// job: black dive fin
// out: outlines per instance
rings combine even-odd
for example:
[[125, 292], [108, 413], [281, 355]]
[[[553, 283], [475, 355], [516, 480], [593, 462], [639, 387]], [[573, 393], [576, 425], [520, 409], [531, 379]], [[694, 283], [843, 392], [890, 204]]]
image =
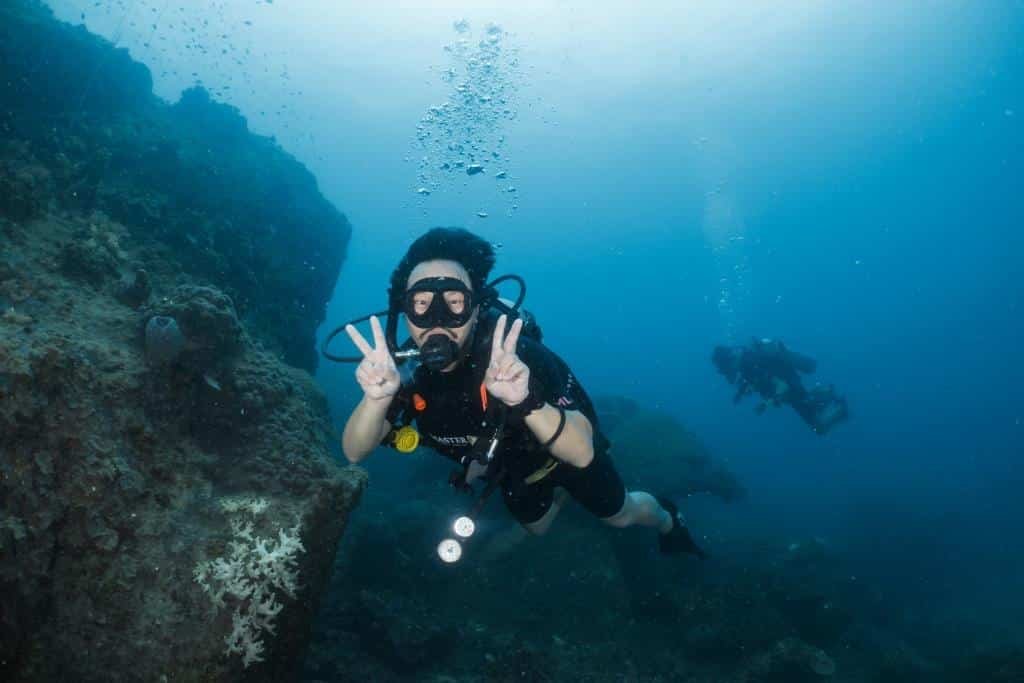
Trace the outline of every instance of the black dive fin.
[[707, 553], [697, 545], [685, 524], [682, 517], [674, 503], [666, 497], [660, 496], [656, 498], [660, 505], [672, 515], [673, 521], [673, 528], [667, 533], [659, 534], [659, 550], [664, 554], [675, 554], [683, 552], [695, 555], [702, 559], [707, 559]]

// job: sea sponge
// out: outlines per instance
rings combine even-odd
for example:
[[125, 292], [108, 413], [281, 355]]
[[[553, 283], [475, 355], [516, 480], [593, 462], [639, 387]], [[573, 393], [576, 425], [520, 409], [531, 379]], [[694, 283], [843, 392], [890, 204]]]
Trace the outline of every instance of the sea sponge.
[[185, 347], [185, 339], [175, 319], [169, 316], [153, 316], [148, 322], [145, 329], [145, 350], [147, 359], [152, 363], [159, 365], [168, 363], [176, 359]]
[[143, 315], [172, 317], [176, 322], [184, 338], [188, 340], [187, 359], [182, 359], [184, 363], [203, 368], [208, 368], [235, 355], [244, 345], [245, 333], [236, 313], [234, 305], [230, 297], [216, 288], [207, 286], [182, 285], [152, 305], [143, 309]]

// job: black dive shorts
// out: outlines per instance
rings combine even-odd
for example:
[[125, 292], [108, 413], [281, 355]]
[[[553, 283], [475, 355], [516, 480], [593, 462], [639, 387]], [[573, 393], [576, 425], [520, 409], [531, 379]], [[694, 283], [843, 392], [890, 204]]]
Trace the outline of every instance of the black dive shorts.
[[532, 483], [527, 483], [526, 478], [531, 472], [509, 472], [503, 483], [503, 497], [507, 508], [521, 524], [530, 524], [541, 519], [553, 503], [555, 487], [563, 487], [577, 502], [598, 518], [609, 518], [621, 511], [625, 502], [626, 489], [607, 451], [599, 451], [587, 467], [579, 468], [561, 461], [544, 477]]

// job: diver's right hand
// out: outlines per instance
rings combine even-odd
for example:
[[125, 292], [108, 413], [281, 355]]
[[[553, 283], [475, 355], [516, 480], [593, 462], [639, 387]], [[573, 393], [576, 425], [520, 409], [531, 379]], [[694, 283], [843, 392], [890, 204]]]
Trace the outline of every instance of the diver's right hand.
[[377, 316], [371, 316], [370, 321], [374, 339], [374, 346], [370, 345], [356, 328], [350, 324], [346, 326], [345, 330], [364, 357], [357, 367], [355, 373], [357, 381], [367, 397], [376, 400], [386, 399], [395, 395], [400, 387], [400, 376], [395, 363], [388, 349], [383, 330]]

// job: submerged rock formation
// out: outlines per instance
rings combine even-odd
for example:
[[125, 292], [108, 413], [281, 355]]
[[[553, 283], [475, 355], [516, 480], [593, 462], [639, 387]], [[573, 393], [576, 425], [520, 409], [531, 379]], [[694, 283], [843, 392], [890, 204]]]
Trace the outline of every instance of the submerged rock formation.
[[679, 496], [707, 493], [728, 502], [744, 498], [745, 492], [737, 477], [721, 460], [714, 457], [695, 434], [670, 415], [661, 412], [644, 409], [630, 399], [613, 396], [599, 396], [594, 401], [603, 428], [610, 439], [615, 460], [627, 487], [645, 487], [656, 481], [661, 490]]
[[320, 196], [310, 174], [269, 141], [251, 136], [238, 113], [194, 90], [173, 107], [154, 99], [147, 69], [82, 29], [58, 23], [37, 1], [17, 0], [0, 5], [0, 680], [159, 681], [267, 680], [294, 677], [344, 527], [366, 484], [362, 470], [338, 467], [329, 455], [327, 403], [307, 372], [314, 368], [313, 334], [337, 276], [349, 229], [345, 219]]
[[[183, 273], [200, 281], [215, 282], [230, 296], [253, 337], [292, 364], [312, 372], [316, 363], [314, 336], [337, 278], [351, 230], [347, 220], [319, 194], [314, 176], [270, 139], [250, 134], [246, 121], [233, 107], [213, 102], [202, 88], [191, 88], [172, 106], [152, 96], [152, 80], [146, 67], [87, 31], [54, 21], [45, 8], [33, 0], [15, 0], [0, 8], [0, 216], [23, 222], [53, 211], [85, 215], [100, 212], [124, 229], [120, 237], [146, 249], [166, 277]], [[117, 257], [116, 245], [98, 244], [89, 234], [69, 245], [61, 263], [91, 284], [102, 284], [130, 265]]]

